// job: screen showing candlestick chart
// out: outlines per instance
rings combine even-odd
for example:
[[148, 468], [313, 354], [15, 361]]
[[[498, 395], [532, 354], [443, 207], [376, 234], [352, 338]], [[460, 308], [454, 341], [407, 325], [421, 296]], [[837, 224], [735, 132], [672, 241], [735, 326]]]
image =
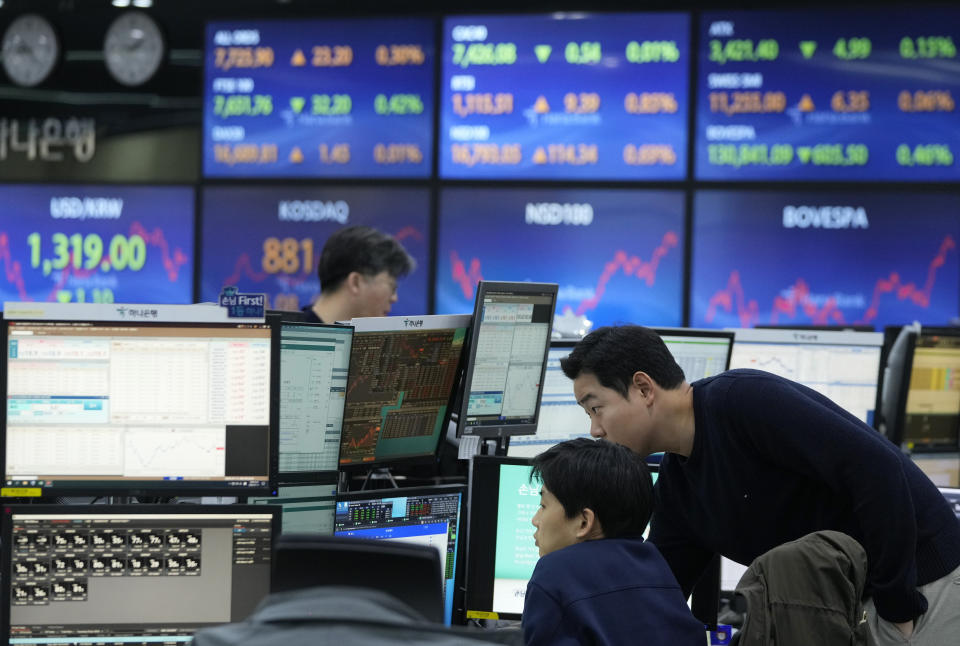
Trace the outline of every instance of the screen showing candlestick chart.
[[187, 187], [136, 187], [60, 185], [7, 185], [0, 187], [0, 265], [4, 269], [0, 286], [0, 301], [38, 301], [104, 303], [188, 303], [192, 301], [194, 191]]
[[691, 280], [691, 326], [750, 327], [757, 325], [871, 325], [878, 328], [918, 321], [928, 325], [945, 324], [958, 314], [960, 283], [957, 243], [960, 238], [960, 197], [944, 194], [840, 192], [700, 191], [695, 194]]
[[427, 311], [427, 297], [430, 199], [427, 189], [397, 187], [393, 188], [293, 186], [247, 187], [209, 187], [203, 190], [203, 230], [201, 299], [214, 302], [224, 286], [237, 286], [241, 292], [266, 293], [269, 308], [295, 310], [310, 304], [320, 291], [317, 269], [320, 255], [327, 238], [338, 229], [352, 225], [372, 226], [395, 237], [418, 264], [413, 273], [399, 281], [398, 302], [394, 304], [391, 314], [421, 314]]
[[204, 174], [211, 177], [428, 177], [432, 163], [434, 25], [430, 19], [378, 19], [218, 22], [207, 25], [204, 92]]
[[554, 329], [582, 329], [582, 318], [599, 325], [626, 322], [654, 325], [681, 325], [682, 319], [684, 214], [683, 195], [681, 191], [450, 188], [441, 192], [435, 305], [440, 314], [472, 311], [477, 280], [556, 282], [559, 286]]
[[910, 7], [885, 9], [828, 11], [735, 11], [706, 13], [701, 15], [695, 165], [696, 178], [707, 180], [874, 180], [937, 181], [960, 179], [960, 131], [957, 127], [956, 101], [960, 98], [960, 58], [955, 47], [960, 40], [960, 9]]
[[689, 59], [689, 14], [675, 13], [619, 14], [558, 13], [536, 16], [457, 16], [444, 19], [440, 98], [439, 171], [443, 178], [618, 179], [683, 179], [686, 175], [687, 119]]

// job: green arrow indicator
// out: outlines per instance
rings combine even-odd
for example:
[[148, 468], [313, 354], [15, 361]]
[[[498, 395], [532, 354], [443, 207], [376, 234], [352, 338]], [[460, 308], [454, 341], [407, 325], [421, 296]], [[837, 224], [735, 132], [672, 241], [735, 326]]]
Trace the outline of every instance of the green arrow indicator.
[[798, 147], [796, 150], [797, 156], [803, 164], [808, 163], [811, 157], [811, 147]]
[[540, 63], [546, 63], [550, 56], [553, 48], [549, 45], [536, 45], [534, 49], [535, 49], [535, 53]]
[[817, 41], [801, 41], [799, 44], [800, 49], [805, 59], [810, 59], [816, 51], [817, 45]]
[[305, 99], [302, 97], [291, 97], [290, 104], [295, 113], [299, 114], [302, 110], [305, 104]]

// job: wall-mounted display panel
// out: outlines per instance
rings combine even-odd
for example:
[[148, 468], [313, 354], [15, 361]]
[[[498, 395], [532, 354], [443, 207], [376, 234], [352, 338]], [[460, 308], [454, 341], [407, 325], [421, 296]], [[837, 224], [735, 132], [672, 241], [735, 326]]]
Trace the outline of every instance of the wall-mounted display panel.
[[104, 303], [192, 303], [194, 255], [194, 190], [187, 187], [128, 187], [93, 185], [37, 185], [0, 185], [0, 267], [0, 301], [36, 301]]
[[481, 179], [543, 179], [678, 180], [686, 177], [687, 124], [689, 84], [689, 14], [675, 13], [613, 14], [557, 13], [546, 15], [512, 16], [457, 16], [444, 19], [440, 98], [439, 171], [442, 178]]
[[929, 325], [945, 324], [957, 316], [960, 296], [960, 269], [957, 246], [960, 235], [960, 197], [944, 194], [856, 192], [852, 191], [700, 191], [695, 195], [692, 245], [691, 326], [750, 327], [757, 325], [870, 325], [878, 328], [917, 321]]
[[939, 181], [960, 179], [960, 132], [956, 102], [960, 97], [960, 60], [956, 49], [960, 39], [960, 9], [905, 6], [864, 10], [741, 11], [711, 12], [701, 15], [698, 79], [695, 174], [701, 180], [860, 180]]
[[203, 169], [206, 177], [428, 177], [431, 171], [434, 86], [434, 21], [427, 19], [376, 19], [216, 22], [207, 24], [204, 81]]
[[203, 201], [201, 299], [214, 302], [224, 286], [238, 286], [241, 292], [267, 293], [269, 308], [293, 310], [309, 305], [320, 290], [317, 272], [319, 257], [327, 238], [341, 227], [353, 225], [371, 226], [394, 236], [415, 260], [418, 266], [412, 274], [399, 281], [398, 301], [390, 312], [396, 315], [424, 314], [427, 310], [430, 196], [428, 190], [419, 188], [274, 186], [268, 187], [219, 187], [204, 188]]
[[581, 328], [585, 318], [596, 326], [624, 321], [649, 325], [681, 325], [682, 317], [684, 215], [683, 196], [681, 191], [445, 188], [441, 193], [435, 306], [440, 313], [470, 312], [473, 308], [477, 280], [553, 282], [559, 284], [555, 328], [572, 332]]

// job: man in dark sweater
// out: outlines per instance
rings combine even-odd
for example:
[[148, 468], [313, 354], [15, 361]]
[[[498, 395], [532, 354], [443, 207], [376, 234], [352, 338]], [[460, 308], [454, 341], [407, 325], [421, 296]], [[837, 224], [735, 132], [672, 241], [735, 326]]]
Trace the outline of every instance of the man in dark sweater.
[[651, 646], [704, 646], [706, 629], [692, 616], [674, 576], [656, 547], [641, 537], [652, 510], [652, 480], [642, 457], [617, 444], [580, 438], [556, 445], [534, 459], [532, 480], [541, 482], [541, 504], [532, 521], [536, 529], [534, 536], [541, 555], [527, 586], [522, 622], [525, 646], [589, 644], [617, 646], [639, 642]]
[[340, 229], [327, 239], [319, 259], [318, 270], [321, 292], [313, 303], [302, 310], [308, 322], [321, 323], [333, 323], [359, 317], [387, 316], [397, 299], [397, 281], [415, 269], [416, 263], [397, 240], [391, 236], [371, 227], [358, 225]]
[[848, 534], [863, 545], [868, 556], [867, 603], [868, 619], [877, 644], [947, 644], [960, 638], [960, 523], [937, 488], [896, 446], [822, 395], [801, 385], [762, 371], [734, 370], [689, 384], [657, 333], [638, 326], [602, 327], [584, 338], [561, 364], [566, 375], [573, 380], [576, 399], [591, 418], [591, 435], [622, 444], [643, 456], [663, 450], [650, 537], [670, 565], [684, 592], [688, 594], [715, 552], [745, 565], [772, 548], [818, 530], [830, 529]]

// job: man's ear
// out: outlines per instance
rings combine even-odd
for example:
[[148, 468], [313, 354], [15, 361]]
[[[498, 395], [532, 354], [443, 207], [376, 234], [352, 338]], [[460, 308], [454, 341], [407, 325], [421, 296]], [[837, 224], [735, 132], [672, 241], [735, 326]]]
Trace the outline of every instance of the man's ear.
[[646, 401], [648, 404], [652, 404], [655, 391], [654, 386], [654, 382], [648, 374], [642, 371], [638, 371], [633, 374], [632, 381], [632, 385]]
[[346, 286], [349, 293], [354, 294], [358, 293], [361, 287], [361, 281], [363, 277], [361, 273], [357, 271], [351, 271], [344, 280], [344, 285]]
[[599, 521], [592, 509], [588, 508], [584, 508], [580, 513], [579, 518], [579, 525], [576, 532], [577, 539], [582, 540], [590, 540], [598, 538], [603, 538], [603, 531]]

